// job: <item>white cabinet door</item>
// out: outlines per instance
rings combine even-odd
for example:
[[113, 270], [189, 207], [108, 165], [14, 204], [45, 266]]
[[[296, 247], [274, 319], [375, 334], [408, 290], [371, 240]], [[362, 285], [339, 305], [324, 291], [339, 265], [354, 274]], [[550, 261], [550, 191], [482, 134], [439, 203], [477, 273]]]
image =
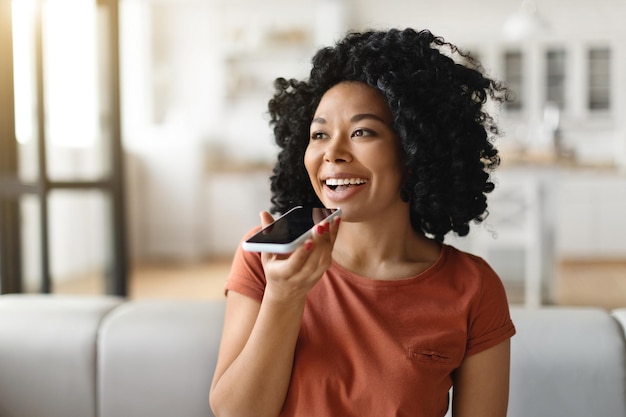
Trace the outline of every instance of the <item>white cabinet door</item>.
[[593, 228], [597, 227], [592, 219], [596, 218], [594, 204], [590, 203], [598, 197], [594, 189], [593, 183], [583, 178], [573, 178], [563, 177], [554, 188], [557, 192], [556, 241], [558, 258], [575, 258], [579, 256], [589, 254], [591, 241], [593, 236]]
[[557, 217], [557, 252], [562, 259], [605, 259], [626, 258], [626, 178], [615, 175], [607, 174], [580, 173], [563, 176], [557, 189], [558, 194]]
[[626, 179], [617, 177], [603, 180], [598, 186], [599, 198], [597, 210], [598, 219], [597, 226], [594, 230], [592, 245], [597, 247], [599, 251], [603, 253], [605, 258], [626, 258]]

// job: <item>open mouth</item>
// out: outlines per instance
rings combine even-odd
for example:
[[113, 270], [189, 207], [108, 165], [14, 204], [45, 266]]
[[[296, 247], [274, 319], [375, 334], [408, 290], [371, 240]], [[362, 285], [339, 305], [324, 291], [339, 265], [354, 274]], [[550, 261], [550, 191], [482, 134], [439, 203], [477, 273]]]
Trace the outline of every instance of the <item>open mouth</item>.
[[342, 191], [352, 187], [357, 187], [361, 186], [366, 183], [367, 183], [368, 179], [358, 178], [347, 178], [339, 179], [335, 178], [331, 178], [324, 181], [325, 185], [329, 188], [334, 191]]

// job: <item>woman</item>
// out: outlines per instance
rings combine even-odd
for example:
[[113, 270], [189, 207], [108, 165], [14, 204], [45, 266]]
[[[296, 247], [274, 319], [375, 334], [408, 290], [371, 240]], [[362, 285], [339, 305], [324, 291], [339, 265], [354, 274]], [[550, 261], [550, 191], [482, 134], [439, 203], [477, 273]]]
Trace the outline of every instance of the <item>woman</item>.
[[[237, 251], [227, 285], [227, 306], [221, 347], [209, 400], [216, 416], [445, 416], [453, 386], [452, 411], [455, 417], [501, 417], [507, 415], [510, 339], [515, 332], [501, 280], [483, 260], [442, 243], [447, 232], [467, 235], [470, 221], [481, 222], [486, 214], [486, 194], [494, 188], [488, 172], [499, 164], [498, 154], [490, 140], [499, 132], [484, 108], [488, 97], [505, 101], [506, 91], [481, 73], [472, 58], [427, 31], [393, 30], [350, 33], [335, 45], [317, 52], [308, 81], [278, 79], [269, 109], [277, 143], [281, 148], [272, 178], [273, 210], [280, 213], [295, 205], [342, 207], [341, 221], [317, 225], [311, 238], [289, 256]], [[261, 213], [262, 226], [272, 221], [271, 214]], [[449, 55], [457, 56], [465, 65], [455, 62]]]

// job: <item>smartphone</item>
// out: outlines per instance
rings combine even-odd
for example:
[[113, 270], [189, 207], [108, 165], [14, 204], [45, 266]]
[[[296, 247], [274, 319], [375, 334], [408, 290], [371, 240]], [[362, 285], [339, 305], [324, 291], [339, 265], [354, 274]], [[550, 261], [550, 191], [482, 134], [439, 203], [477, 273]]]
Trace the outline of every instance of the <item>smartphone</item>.
[[296, 206], [288, 211], [276, 220], [242, 243], [242, 248], [247, 251], [256, 252], [265, 252], [285, 254], [293, 252], [299, 245], [312, 236], [312, 228], [317, 224], [325, 220], [329, 221], [341, 214], [341, 210], [337, 208], [309, 207]]

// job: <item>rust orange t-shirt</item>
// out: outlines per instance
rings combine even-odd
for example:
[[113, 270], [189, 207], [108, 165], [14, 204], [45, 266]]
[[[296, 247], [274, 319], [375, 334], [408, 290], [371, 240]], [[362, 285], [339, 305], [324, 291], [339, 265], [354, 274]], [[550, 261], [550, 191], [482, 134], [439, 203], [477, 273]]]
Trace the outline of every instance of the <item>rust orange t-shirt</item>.
[[[503, 342], [515, 333], [504, 289], [500, 279], [485, 261], [444, 244], [439, 258], [430, 268], [414, 277], [390, 281], [373, 280], [356, 275], [334, 263], [307, 296], [305, 311], [297, 344], [291, 381], [281, 416], [297, 417], [344, 416], [379, 416], [444, 417], [448, 407], [448, 392], [452, 385], [452, 373], [466, 357]], [[260, 255], [238, 249], [226, 287], [261, 302], [266, 285]]]

